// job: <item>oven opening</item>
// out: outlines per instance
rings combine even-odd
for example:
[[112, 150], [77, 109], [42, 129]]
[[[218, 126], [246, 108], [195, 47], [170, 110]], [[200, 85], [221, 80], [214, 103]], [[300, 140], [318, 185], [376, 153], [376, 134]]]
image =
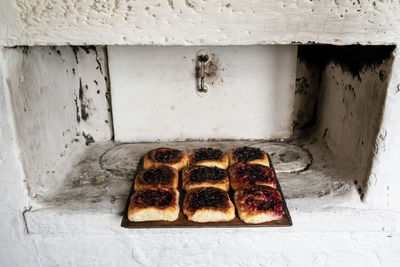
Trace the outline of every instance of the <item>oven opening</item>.
[[120, 214], [123, 210], [140, 157], [151, 148], [169, 146], [187, 149], [206, 146], [224, 149], [245, 145], [259, 147], [270, 153], [289, 206], [295, 208], [306, 200], [310, 204], [302, 207], [308, 209], [321, 205], [358, 206], [374, 183], [374, 177], [370, 175], [372, 160], [378, 149], [385, 149], [377, 144], [386, 137], [386, 132], [379, 131], [393, 59], [394, 46], [261, 45], [216, 47], [98, 46], [18, 47], [5, 49], [5, 57], [10, 61], [5, 71], [10, 92], [19, 143], [30, 196], [42, 207], [57, 207], [62, 210], [95, 210]]

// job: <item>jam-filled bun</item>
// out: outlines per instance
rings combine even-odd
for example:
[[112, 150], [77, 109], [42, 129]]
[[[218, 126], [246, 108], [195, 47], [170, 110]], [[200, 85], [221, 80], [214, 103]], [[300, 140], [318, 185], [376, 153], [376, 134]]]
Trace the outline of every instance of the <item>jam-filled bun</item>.
[[257, 224], [271, 221], [280, 220], [283, 216], [282, 203], [282, 199], [280, 194], [277, 190], [267, 186], [256, 186], [236, 191], [234, 195], [235, 205], [238, 211], [238, 214], [241, 220], [249, 224]]
[[239, 148], [233, 149], [228, 152], [229, 161], [229, 165], [232, 166], [238, 162], [243, 163], [251, 163], [258, 164], [266, 166], [269, 166], [269, 161], [266, 153], [265, 152], [258, 148], [244, 146]]
[[187, 165], [187, 154], [183, 151], [171, 148], [158, 148], [150, 151], [145, 155], [144, 160], [144, 164], [143, 162], [144, 169], [149, 169], [153, 167], [164, 166], [168, 166], [174, 168], [179, 171]]
[[226, 170], [215, 167], [195, 166], [189, 166], [184, 168], [182, 172], [182, 188], [186, 191], [201, 187], [214, 187], [219, 188], [225, 191], [229, 191], [229, 180], [228, 173]]
[[168, 188], [151, 188], [137, 191], [132, 195], [128, 211], [128, 219], [135, 222], [150, 221], [174, 221], [178, 218], [179, 212], [179, 193], [176, 189]]
[[229, 163], [228, 156], [223, 152], [219, 149], [211, 148], [200, 148], [188, 153], [189, 163], [189, 165], [198, 166], [216, 167], [224, 169], [228, 169]]
[[227, 192], [218, 188], [212, 187], [204, 187], [200, 188], [197, 188], [190, 191], [185, 195], [183, 206], [183, 213], [187, 216], [188, 220], [201, 223], [212, 222], [224, 222], [233, 220], [235, 217], [235, 209], [231, 201]]
[[166, 166], [158, 166], [160, 167], [155, 167], [145, 170], [141, 170], [136, 177], [134, 185], [135, 191], [140, 190], [152, 188], [156, 187], [177, 188], [178, 186], [179, 174], [177, 170], [173, 168]]
[[276, 189], [276, 181], [274, 173], [272, 169], [266, 166], [257, 164], [238, 163], [228, 169], [230, 180], [231, 186], [233, 190], [237, 190], [250, 187], [256, 185], [262, 185], [269, 186]]

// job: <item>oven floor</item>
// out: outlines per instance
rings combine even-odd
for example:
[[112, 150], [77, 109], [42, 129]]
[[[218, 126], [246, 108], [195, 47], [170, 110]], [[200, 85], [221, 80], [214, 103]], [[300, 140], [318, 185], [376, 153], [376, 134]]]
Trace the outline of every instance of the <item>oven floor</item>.
[[187, 150], [200, 147], [216, 147], [226, 151], [234, 147], [249, 145], [261, 148], [270, 154], [290, 210], [297, 209], [314, 211], [327, 206], [342, 206], [342, 202], [348, 206], [355, 207], [361, 202], [359, 195], [349, 175], [350, 171], [335, 166], [343, 166], [333, 160], [330, 152], [323, 143], [313, 140], [297, 140], [288, 143], [259, 141], [211, 141], [203, 142], [197, 141], [158, 143], [135, 143], [123, 144], [111, 142], [95, 143], [87, 146], [84, 152], [74, 156], [74, 163], [63, 180], [43, 195], [34, 198], [37, 209], [54, 207], [58, 210], [80, 212], [84, 213], [88, 211], [116, 214], [120, 215], [123, 211], [136, 169], [141, 158], [148, 150], [158, 147], [174, 147]]

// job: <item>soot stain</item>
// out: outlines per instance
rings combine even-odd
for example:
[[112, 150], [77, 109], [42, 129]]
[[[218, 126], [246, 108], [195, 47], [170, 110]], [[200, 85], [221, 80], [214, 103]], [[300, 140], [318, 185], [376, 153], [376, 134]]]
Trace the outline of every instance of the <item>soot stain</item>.
[[[27, 55], [31, 53], [30, 51], [30, 47], [26, 46], [22, 46], [22, 53], [25, 55]], [[50, 51], [49, 53], [51, 54]]]
[[379, 73], [379, 78], [382, 82], [386, 80], [387, 76], [387, 72], [383, 70], [380, 70]]
[[[208, 61], [206, 61], [205, 66], [204, 75], [205, 79], [205, 83], [213, 85], [215, 82], [219, 80], [219, 74], [218, 59], [217, 59], [215, 54], [211, 53]], [[195, 78], [198, 79], [201, 77], [201, 70], [200, 63], [197, 58], [196, 62], [195, 73]]]
[[299, 94], [306, 95], [308, 92], [309, 84], [307, 83], [307, 79], [305, 77], [301, 77], [296, 79], [296, 85], [295, 94]]
[[351, 73], [353, 77], [362, 80], [360, 75], [366, 68], [370, 68], [374, 69], [392, 57], [395, 46], [393, 45], [379, 45], [373, 46], [351, 45], [346, 46], [324, 45], [300, 45], [298, 48], [298, 58], [303, 61], [308, 65], [317, 65], [322, 69], [330, 62], [334, 62], [342, 67], [342, 69]]
[[78, 53], [79, 49], [80, 49], [84, 50], [88, 55], [92, 50], [95, 54], [95, 59], [97, 63], [96, 69], [99, 70], [102, 75], [103, 75], [103, 71], [102, 66], [100, 61], [99, 56], [97, 49], [97, 47], [93, 45], [89, 46], [71, 46], [71, 48], [74, 54], [76, 62], [76, 64], [79, 64]]
[[79, 124], [81, 119], [80, 117], [79, 108], [78, 102], [78, 98], [75, 94], [74, 103], [75, 101], [76, 111], [76, 119]]
[[78, 53], [79, 47], [75, 46], [71, 46], [71, 48], [74, 54], [75, 58], [76, 64], [79, 64], [78, 55]]
[[89, 134], [87, 134], [84, 132], [82, 132], [82, 136], [85, 138], [86, 142], [85, 141], [86, 146], [91, 145], [89, 144], [95, 143], [95, 141], [93, 137]]
[[[89, 116], [89, 114], [87, 111], [89, 107], [88, 106], [85, 102], [85, 98], [84, 89], [82, 85], [82, 81], [80, 77], [79, 82], [79, 98], [80, 104], [81, 116], [82, 120], [86, 121]], [[85, 88], [88, 89], [87, 85], [86, 84]]]
[[355, 88], [350, 84], [348, 84], [344, 86], [344, 88], [346, 91], [350, 91], [355, 99], [356, 96], [355, 91]]
[[95, 59], [97, 63], [97, 65], [96, 69], [97, 71], [98, 69], [103, 76], [103, 72], [102, 67], [100, 62], [98, 53], [97, 48], [96, 46], [92, 45], [90, 46], [81, 46], [82, 49], [88, 54], [89, 54], [91, 50], [95, 53]]
[[324, 138], [327, 136], [328, 128], [325, 128], [323, 135], [323, 139]]

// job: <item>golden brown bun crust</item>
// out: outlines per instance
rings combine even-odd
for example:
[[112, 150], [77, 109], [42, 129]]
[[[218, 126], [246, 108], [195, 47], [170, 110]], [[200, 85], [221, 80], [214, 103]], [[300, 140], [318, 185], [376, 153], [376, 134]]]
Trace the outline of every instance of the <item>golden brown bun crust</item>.
[[274, 173], [272, 169], [266, 166], [258, 164], [238, 163], [228, 169], [230, 180], [231, 186], [233, 190], [237, 190], [246, 188], [251, 187], [255, 185], [260, 185], [269, 186], [276, 189], [276, 181]]
[[188, 154], [189, 165], [196, 166], [219, 167], [217, 168], [227, 169], [229, 166], [229, 160], [227, 154], [222, 152], [221, 150], [212, 148], [201, 148], [190, 152]]
[[283, 216], [282, 203], [282, 199], [280, 194], [277, 190], [267, 186], [256, 186], [250, 188], [239, 190], [235, 192], [234, 197], [235, 203], [240, 219], [246, 223], [256, 224], [281, 219]]
[[229, 221], [235, 218], [235, 211], [234, 206], [229, 197], [228, 193], [218, 188], [210, 187], [204, 187], [191, 190], [185, 196], [183, 206], [183, 212], [187, 217], [189, 221], [202, 222], [200, 223], [209, 222], [222, 222]]
[[141, 190], [157, 187], [176, 188], [178, 187], [179, 175], [178, 171], [176, 169], [166, 166], [158, 166], [160, 167], [155, 167], [145, 170], [141, 170], [137, 176], [135, 180], [135, 185], [134, 187], [136, 191]]
[[130, 203], [128, 210], [128, 219], [131, 221], [156, 221], [160, 220], [173, 221], [177, 219], [179, 214], [179, 193], [176, 189], [166, 188], [153, 188], [151, 189], [141, 190], [134, 193], [131, 198]]
[[248, 147], [244, 146], [246, 147], [242, 147], [230, 150], [228, 153], [229, 161], [229, 165], [232, 166], [237, 163], [239, 162], [244, 163], [249, 163], [258, 164], [266, 166], [269, 166], [269, 162], [267, 154], [263, 151], [258, 148]]
[[187, 165], [188, 158], [186, 152], [171, 148], [158, 148], [150, 151], [145, 155], [143, 165], [144, 169], [149, 169], [153, 167], [164, 166], [168, 166], [174, 168], [179, 171]]
[[188, 166], [182, 170], [182, 187], [185, 191], [189, 191], [196, 188], [203, 187], [214, 187], [219, 188], [225, 191], [229, 191], [229, 179], [228, 174], [226, 170], [215, 167], [195, 166]]

